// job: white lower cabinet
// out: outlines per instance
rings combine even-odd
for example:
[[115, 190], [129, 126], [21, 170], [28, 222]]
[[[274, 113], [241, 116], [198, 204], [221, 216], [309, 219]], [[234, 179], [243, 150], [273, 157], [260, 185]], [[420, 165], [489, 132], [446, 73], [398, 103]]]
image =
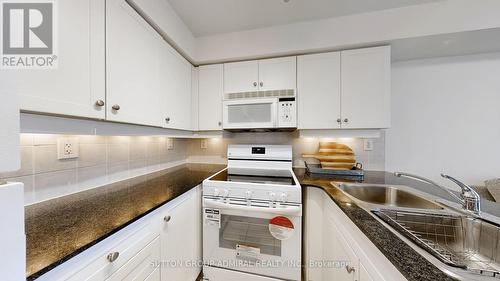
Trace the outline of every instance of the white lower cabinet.
[[123, 280], [146, 281], [195, 281], [201, 270], [199, 263], [202, 257], [201, 248], [201, 186], [198, 186], [189, 191], [88, 249], [43, 275], [37, 280], [46, 281], [62, 280], [81, 281]]
[[325, 223], [323, 227], [324, 237], [323, 241], [324, 245], [323, 250], [323, 255], [327, 263], [323, 271], [323, 280], [328, 280], [333, 279], [339, 281], [346, 281], [359, 280], [356, 278], [357, 262], [358, 258], [344, 238], [339, 232], [333, 218], [325, 218]]
[[194, 281], [201, 271], [201, 265], [199, 265], [201, 258], [201, 189], [197, 188], [169, 208], [160, 211], [155, 223], [159, 223], [161, 243], [162, 266], [161, 271], [161, 280], [166, 281], [175, 281], [179, 280]]
[[397, 281], [406, 280], [402, 274], [392, 264], [376, 247], [323, 190], [315, 187], [307, 187], [306, 197], [305, 216], [305, 275], [307, 281], [335, 280], [340, 281]]
[[106, 279], [111, 281], [128, 280], [160, 280], [160, 269], [151, 265], [161, 259], [160, 252], [160, 240], [157, 236], [153, 241], [149, 243], [146, 247], [141, 250], [133, 257], [123, 266], [113, 274], [110, 278]]

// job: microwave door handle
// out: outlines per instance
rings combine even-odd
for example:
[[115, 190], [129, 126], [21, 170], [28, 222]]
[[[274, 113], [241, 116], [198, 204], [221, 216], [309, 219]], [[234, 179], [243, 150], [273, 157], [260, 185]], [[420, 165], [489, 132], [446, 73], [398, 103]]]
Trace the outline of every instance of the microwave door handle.
[[256, 207], [250, 206], [234, 205], [225, 203], [217, 202], [218, 201], [204, 199], [204, 207], [218, 208], [225, 209], [237, 210], [246, 211], [254, 211], [264, 213], [270, 213], [288, 215], [299, 215], [302, 210], [300, 206], [289, 206], [277, 208]]
[[277, 128], [278, 127], [279, 109], [278, 110], [279, 104], [279, 102], [275, 101], [274, 101], [272, 105], [273, 127]]

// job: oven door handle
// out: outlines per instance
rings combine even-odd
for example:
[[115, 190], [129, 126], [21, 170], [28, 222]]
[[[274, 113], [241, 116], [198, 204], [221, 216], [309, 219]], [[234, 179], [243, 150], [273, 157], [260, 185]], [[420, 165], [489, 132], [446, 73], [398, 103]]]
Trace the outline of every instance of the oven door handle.
[[265, 213], [270, 213], [286, 215], [300, 215], [302, 210], [301, 206], [283, 206], [283, 205], [278, 208], [257, 207], [249, 206], [237, 205], [225, 203], [220, 202], [209, 199], [204, 199], [204, 207], [216, 208], [236, 210], [247, 211], [253, 211]]

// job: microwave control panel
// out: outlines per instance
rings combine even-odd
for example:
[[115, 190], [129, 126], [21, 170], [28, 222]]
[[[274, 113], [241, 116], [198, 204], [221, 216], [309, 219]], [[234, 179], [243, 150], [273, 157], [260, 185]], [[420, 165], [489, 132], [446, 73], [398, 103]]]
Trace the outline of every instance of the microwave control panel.
[[279, 100], [278, 107], [278, 127], [283, 128], [289, 127], [292, 128], [297, 126], [296, 113], [296, 103], [295, 98], [282, 98]]

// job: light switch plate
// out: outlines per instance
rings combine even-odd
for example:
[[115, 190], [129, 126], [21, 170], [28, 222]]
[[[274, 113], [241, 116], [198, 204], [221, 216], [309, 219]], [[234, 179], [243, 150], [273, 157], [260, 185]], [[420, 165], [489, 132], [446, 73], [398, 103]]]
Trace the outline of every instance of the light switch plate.
[[201, 142], [201, 149], [207, 149], [208, 147], [208, 140], [206, 139], [202, 139]]
[[364, 151], [372, 151], [373, 149], [373, 139], [364, 139]]
[[173, 150], [174, 148], [174, 140], [171, 138], [167, 138], [167, 149], [169, 150]]
[[79, 156], [79, 143], [78, 138], [59, 138], [57, 141], [57, 155], [59, 160], [64, 159], [69, 159], [78, 158]]

